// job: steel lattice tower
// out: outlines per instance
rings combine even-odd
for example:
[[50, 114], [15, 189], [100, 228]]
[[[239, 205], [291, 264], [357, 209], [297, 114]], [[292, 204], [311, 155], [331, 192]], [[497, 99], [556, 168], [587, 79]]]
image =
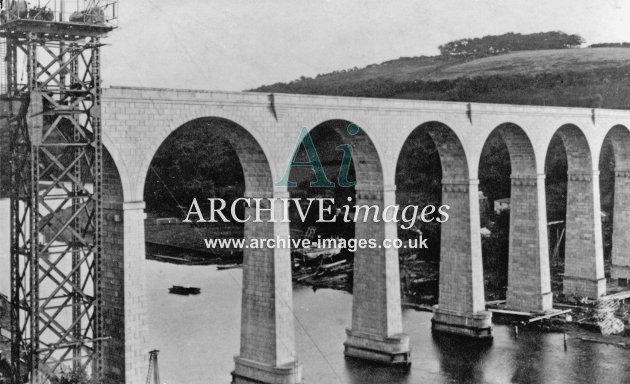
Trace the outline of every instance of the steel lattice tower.
[[11, 141], [11, 303], [13, 383], [48, 384], [61, 374], [68, 371], [79, 372], [98, 379], [100, 375], [102, 343], [107, 339], [102, 330], [101, 285], [102, 218], [101, 196], [102, 176], [101, 106], [100, 39], [113, 29], [105, 15], [108, 10], [115, 16], [115, 3], [110, 1], [85, 1], [83, 8], [66, 12], [63, 0], [58, 9], [28, 8], [25, 1], [9, 1], [2, 13], [0, 32], [6, 43], [6, 102], [10, 103], [8, 121]]

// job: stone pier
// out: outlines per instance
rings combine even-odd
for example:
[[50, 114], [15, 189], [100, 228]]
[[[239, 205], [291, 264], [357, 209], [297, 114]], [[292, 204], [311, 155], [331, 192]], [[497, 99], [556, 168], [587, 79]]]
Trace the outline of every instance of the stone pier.
[[[301, 383], [301, 365], [297, 359], [295, 351], [290, 254], [290, 250], [285, 248], [268, 248], [260, 249], [244, 248], [240, 354], [234, 358], [236, 367], [232, 373], [232, 384], [294, 384]], [[276, 202], [273, 211], [276, 223], [269, 222], [272, 211], [263, 211], [261, 216], [262, 222], [257, 223], [251, 220], [245, 223], [244, 236], [246, 242], [252, 239], [269, 239], [279, 237], [286, 238], [289, 234], [289, 223], [283, 222], [282, 202]], [[246, 197], [255, 198], [271, 197], [262, 192], [246, 193]], [[289, 198], [289, 193], [285, 190], [273, 192], [275, 198]], [[255, 215], [255, 208], [245, 208], [245, 216]], [[272, 209], [267, 200], [263, 205], [266, 209]]]
[[[386, 364], [409, 364], [409, 337], [403, 333], [402, 324], [398, 249], [372, 249], [366, 248], [356, 250], [354, 258], [354, 269], [352, 323], [351, 328], [347, 330], [347, 339], [344, 344], [346, 356], [380, 362]], [[375, 239], [378, 244], [382, 244], [383, 239], [397, 239], [396, 223], [374, 222], [370, 219], [365, 222], [361, 219], [355, 223], [356, 239]], [[378, 188], [356, 187], [356, 205], [379, 206], [381, 212], [384, 206], [395, 204], [395, 186], [390, 186], [379, 190]]]
[[492, 338], [491, 313], [485, 310], [484, 284], [483, 276], [478, 193], [478, 180], [466, 180], [444, 179], [442, 183], [442, 204], [450, 207], [448, 221], [441, 223], [441, 246], [439, 288], [439, 301], [432, 320], [433, 331], [445, 332], [479, 338]]
[[611, 278], [616, 281], [621, 285], [628, 285], [630, 281], [630, 170], [618, 169], [615, 173], [614, 208], [612, 248], [612, 257]]
[[606, 294], [606, 282], [604, 274], [599, 187], [599, 171], [595, 170], [591, 172], [583, 172], [569, 171], [567, 185], [566, 239], [565, 248], [565, 272], [563, 284], [563, 292], [567, 295], [572, 295], [596, 299]]
[[139, 202], [123, 202], [124, 254], [122, 262], [124, 269], [124, 298], [125, 302], [124, 311], [126, 320], [124, 324], [125, 340], [125, 363], [126, 383], [135, 383], [146, 378], [146, 373], [148, 369], [148, 355], [149, 349], [146, 295], [146, 276], [144, 266], [146, 261], [144, 226], [146, 216], [144, 200]]
[[521, 311], [544, 312], [552, 309], [552, 295], [551, 291], [547, 228], [547, 221], [545, 195], [545, 175], [524, 175], [512, 174], [511, 179], [511, 191], [510, 214], [508, 283], [506, 302], [508, 308]]

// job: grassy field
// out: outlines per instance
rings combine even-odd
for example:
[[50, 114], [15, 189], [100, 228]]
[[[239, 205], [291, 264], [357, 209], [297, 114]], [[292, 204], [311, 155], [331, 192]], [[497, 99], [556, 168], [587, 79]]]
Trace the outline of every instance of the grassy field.
[[580, 48], [574, 49], [525, 51], [473, 59], [445, 56], [402, 58], [361, 68], [337, 71], [312, 78], [303, 78], [287, 83], [279, 83], [261, 87], [255, 90], [262, 92], [295, 93], [363, 97], [414, 99], [512, 104], [630, 109], [630, 48]]
[[534, 75], [540, 73], [552, 73], [568, 71], [589, 71], [594, 69], [615, 68], [626, 65], [630, 65], [630, 48], [580, 48], [572, 49], [529, 51], [522, 51], [494, 56], [473, 59], [445, 56], [435, 56], [407, 57], [372, 65], [362, 68], [336, 71], [332, 73], [319, 75], [315, 78], [306, 78], [294, 81], [296, 83], [313, 81], [322, 86], [331, 85], [348, 85], [374, 79], [388, 79], [398, 82], [402, 82], [418, 80], [425, 81], [434, 81], [467, 77], [498, 75]]
[[467, 62], [449, 65], [429, 75], [425, 80], [452, 79], [462, 77], [486, 76], [495, 75], [533, 75], [541, 73], [550, 73], [570, 71], [590, 71], [595, 69], [616, 68], [630, 64], [630, 48], [582, 48], [580, 49], [570, 49], [535, 51], [524, 51], [478, 59]]

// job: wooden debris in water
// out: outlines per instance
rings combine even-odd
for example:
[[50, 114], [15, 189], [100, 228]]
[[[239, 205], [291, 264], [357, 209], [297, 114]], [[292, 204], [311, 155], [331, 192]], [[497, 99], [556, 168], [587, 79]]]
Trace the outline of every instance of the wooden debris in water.
[[564, 310], [552, 312], [540, 316], [534, 317], [528, 320], [528, 323], [531, 323], [545, 319], [548, 319], [552, 317], [558, 316], [572, 312], [570, 309], [566, 309], [568, 310]]
[[621, 342], [617, 342], [587, 337], [582, 337], [579, 339], [586, 342], [590, 342], [604, 344], [612, 345], [624, 348], [630, 348], [630, 344]]

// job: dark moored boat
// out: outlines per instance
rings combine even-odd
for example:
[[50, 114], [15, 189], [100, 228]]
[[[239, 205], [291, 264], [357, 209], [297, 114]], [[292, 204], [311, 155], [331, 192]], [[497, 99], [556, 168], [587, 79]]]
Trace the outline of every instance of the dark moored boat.
[[174, 285], [173, 287], [169, 288], [169, 292], [173, 294], [184, 295], [196, 295], [200, 293], [200, 288], [194, 287], [190, 287], [178, 286]]
[[221, 264], [217, 265], [217, 270], [224, 270], [238, 268], [242, 266], [243, 265], [239, 264], [233, 263], [235, 264]]

